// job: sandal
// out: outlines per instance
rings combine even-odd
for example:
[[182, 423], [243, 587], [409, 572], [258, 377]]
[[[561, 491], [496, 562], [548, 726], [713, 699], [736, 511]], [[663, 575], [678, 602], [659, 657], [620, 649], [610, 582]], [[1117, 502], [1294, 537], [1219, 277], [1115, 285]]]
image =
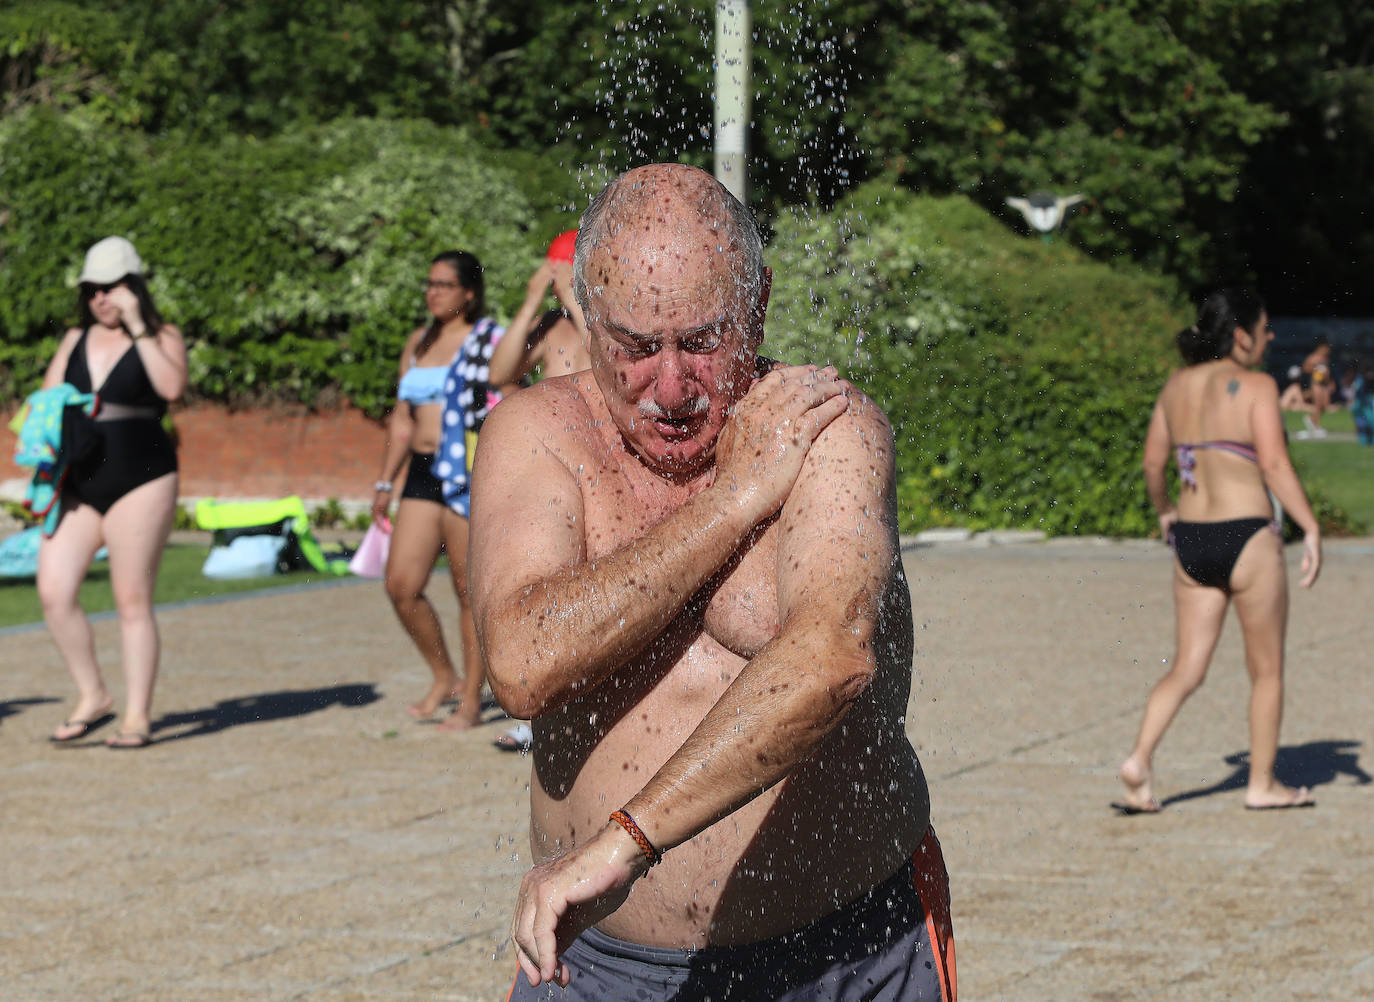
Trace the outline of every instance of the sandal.
[[121, 732], [108, 739], [106, 743], [107, 747], [114, 750], [129, 750], [146, 748], [153, 743], [150, 734], [145, 732], [133, 732], [129, 733]]
[[73, 719], [64, 721], [61, 726], [64, 728], [79, 727], [75, 733], [60, 737], [55, 734], [49, 737], [50, 742], [60, 744], [72, 742], [80, 739], [115, 720], [115, 714], [108, 711], [92, 720], [79, 720]]

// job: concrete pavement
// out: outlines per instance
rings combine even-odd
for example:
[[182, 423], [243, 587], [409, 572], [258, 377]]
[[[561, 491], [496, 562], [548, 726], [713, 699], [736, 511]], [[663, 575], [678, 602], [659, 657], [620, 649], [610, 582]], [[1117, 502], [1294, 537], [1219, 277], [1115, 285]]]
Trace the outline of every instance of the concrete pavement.
[[[528, 760], [492, 748], [499, 722], [456, 736], [411, 722], [402, 705], [423, 693], [426, 675], [375, 582], [164, 611], [160, 617], [165, 649], [154, 746], [134, 753], [106, 750], [102, 732], [74, 748], [46, 742], [70, 701], [70, 681], [41, 629], [0, 637], [0, 788], [4, 839], [0, 873], [0, 998], [16, 1000], [503, 1000], [514, 966], [504, 941], [516, 884], [528, 863]], [[1168, 554], [1158, 544], [1063, 542], [1017, 546], [912, 546], [906, 550], [919, 650], [909, 729], [930, 778], [936, 822], [951, 870], [961, 999], [1374, 999], [1374, 862], [1370, 600], [1374, 593], [1374, 541], [1333, 542], [1317, 589], [1293, 595], [1281, 777], [1316, 787], [1317, 809], [1261, 814], [1242, 810], [1246, 681], [1235, 622], [1228, 624], [1208, 681], [1177, 719], [1156, 760], [1163, 815], [1121, 820], [1107, 810], [1146, 695], [1173, 643]], [[118, 626], [110, 619], [95, 625], [102, 662], [117, 664]], [[447, 623], [455, 621], [451, 590], [437, 574], [430, 591]]]

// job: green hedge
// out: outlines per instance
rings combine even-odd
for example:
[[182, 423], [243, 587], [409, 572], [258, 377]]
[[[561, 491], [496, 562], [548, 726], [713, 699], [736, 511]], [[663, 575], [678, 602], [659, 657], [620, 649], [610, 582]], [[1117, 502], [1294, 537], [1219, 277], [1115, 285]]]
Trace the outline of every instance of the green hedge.
[[456, 246], [474, 251], [485, 265], [490, 311], [507, 317], [523, 296], [525, 280], [554, 232], [576, 224], [571, 208], [581, 196], [576, 177], [554, 165], [506, 164], [459, 129], [420, 122], [345, 119], [260, 140], [240, 136], [202, 144], [173, 138], [155, 141], [48, 111], [30, 111], [0, 125], [0, 399], [14, 400], [33, 386], [74, 313], [75, 285], [85, 247], [111, 232], [130, 236], [151, 268], [151, 286], [161, 310], [189, 336], [193, 393], [230, 402], [285, 400], [313, 403], [341, 394], [374, 415], [392, 400], [397, 357], [404, 337], [425, 317], [419, 286], [433, 253]]
[[[405, 335], [425, 317], [418, 284], [433, 253], [455, 245], [475, 251], [486, 266], [490, 312], [505, 318], [519, 305], [527, 277], [553, 233], [569, 227], [599, 179], [546, 158], [484, 149], [460, 129], [421, 122], [345, 119], [264, 139], [238, 136], [201, 144], [171, 137], [155, 141], [51, 110], [26, 112], [0, 124], [0, 400], [12, 402], [33, 387], [72, 315], [76, 278], [85, 246], [112, 232], [130, 236], [153, 269], [151, 284], [162, 310], [189, 336], [193, 393], [232, 403], [284, 401], [323, 405], [344, 396], [376, 416], [393, 400], [396, 359]], [[767, 258], [775, 273], [767, 349], [785, 358], [835, 361], [886, 408], [896, 426], [903, 530], [943, 525], [1143, 536], [1156, 529], [1138, 470], [1152, 397], [1175, 360], [1170, 335], [1186, 322], [1187, 308], [1170, 282], [1131, 266], [1109, 267], [1065, 245], [1016, 236], [966, 199], [924, 197], [878, 180], [860, 188], [830, 212], [796, 210], [773, 220]]]
[[907, 531], [945, 525], [1042, 528], [1051, 533], [1148, 534], [1156, 525], [1139, 475], [1143, 435], [1154, 396], [1173, 361], [1170, 335], [1185, 322], [1183, 306], [1171, 284], [1133, 268], [1114, 269], [1091, 261], [1070, 247], [1014, 236], [965, 199], [917, 196], [876, 181], [862, 188], [830, 214], [779, 219], [769, 257], [776, 276], [769, 328], [773, 350], [788, 358], [822, 358], [838, 363], [888, 411], [896, 429], [902, 528]]

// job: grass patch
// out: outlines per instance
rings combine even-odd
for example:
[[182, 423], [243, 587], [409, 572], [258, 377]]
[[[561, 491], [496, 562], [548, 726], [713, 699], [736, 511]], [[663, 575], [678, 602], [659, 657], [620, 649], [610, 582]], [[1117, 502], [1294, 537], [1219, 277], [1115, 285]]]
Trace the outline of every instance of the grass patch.
[[1304, 485], [1309, 491], [1319, 490], [1328, 500], [1342, 509], [1359, 525], [1360, 531], [1367, 532], [1374, 528], [1374, 447], [1348, 441], [1291, 441], [1289, 450]]
[[[1353, 417], [1348, 409], [1339, 409], [1332, 411], [1327, 411], [1323, 416], [1321, 425], [1324, 430], [1331, 433], [1355, 433]], [[1285, 411], [1283, 415], [1285, 428], [1291, 436], [1297, 432], [1305, 429], [1302, 412]]]
[[[230, 581], [212, 580], [203, 576], [200, 569], [208, 553], [208, 546], [176, 544], [169, 545], [165, 551], [153, 600], [159, 605], [214, 596], [254, 591], [291, 584], [301, 584], [328, 578], [323, 574], [301, 572]], [[42, 613], [34, 580], [0, 579], [0, 628], [42, 621]], [[107, 563], [102, 562], [92, 567], [79, 591], [80, 602], [87, 613], [105, 612], [114, 608]]]

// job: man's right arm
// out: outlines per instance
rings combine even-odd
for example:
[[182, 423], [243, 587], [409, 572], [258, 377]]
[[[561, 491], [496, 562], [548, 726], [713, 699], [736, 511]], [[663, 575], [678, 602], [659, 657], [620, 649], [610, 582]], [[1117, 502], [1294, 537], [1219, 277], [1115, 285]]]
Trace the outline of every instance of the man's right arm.
[[587, 559], [582, 495], [573, 474], [542, 440], [547, 428], [561, 428], [566, 419], [557, 416], [546, 395], [526, 391], [501, 403], [484, 424], [473, 480], [469, 571], [476, 627], [494, 695], [509, 713], [531, 719], [570, 700], [580, 690], [595, 686], [632, 659], [672, 622], [689, 600], [732, 555], [759, 519], [757, 504], [723, 491], [707, 490], [631, 542], [595, 559]]

